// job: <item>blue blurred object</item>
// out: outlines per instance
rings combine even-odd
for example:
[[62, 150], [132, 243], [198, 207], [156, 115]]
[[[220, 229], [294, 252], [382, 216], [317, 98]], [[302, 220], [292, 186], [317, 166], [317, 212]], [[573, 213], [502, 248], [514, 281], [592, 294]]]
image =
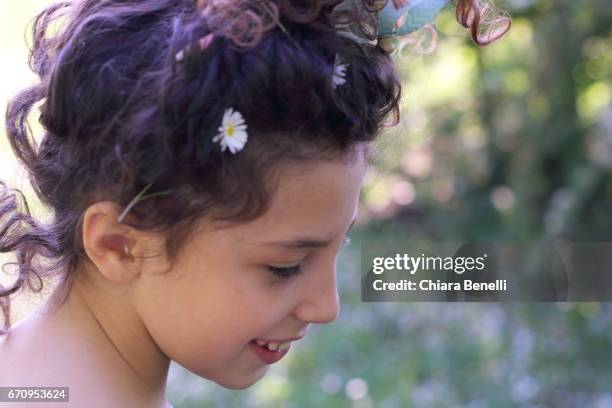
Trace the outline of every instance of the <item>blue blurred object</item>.
[[[448, 3], [448, 0], [410, 0], [405, 6], [396, 10], [391, 0], [387, 4], [378, 14], [377, 37], [396, 36], [405, 35], [418, 30], [430, 22], [433, 21], [442, 8]], [[399, 27], [393, 28], [396, 24], [405, 14], [405, 19]]]
[[[408, 0], [403, 7], [396, 9], [392, 0], [388, 1], [384, 8], [377, 12], [372, 12], [364, 8], [362, 0], [344, 0], [335, 7], [335, 11], [345, 11], [349, 10], [356, 11], [362, 18], [363, 25], [367, 32], [374, 38], [384, 38], [404, 36], [420, 29], [427, 24], [435, 20], [436, 16], [450, 0]], [[350, 24], [346, 25], [338, 25], [336, 28], [340, 34], [351, 38], [359, 42], [377, 43], [376, 41], [367, 38], [356, 24]]]

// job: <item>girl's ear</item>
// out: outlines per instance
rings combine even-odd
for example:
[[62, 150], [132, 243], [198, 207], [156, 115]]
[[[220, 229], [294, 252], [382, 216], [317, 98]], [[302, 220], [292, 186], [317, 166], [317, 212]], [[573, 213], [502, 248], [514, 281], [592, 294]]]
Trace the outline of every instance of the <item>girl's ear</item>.
[[116, 203], [109, 201], [94, 203], [86, 210], [83, 219], [83, 243], [85, 252], [91, 261], [97, 268], [103, 277], [115, 283], [129, 283], [143, 272], [143, 265], [141, 255], [145, 254], [147, 247], [144, 234], [138, 232], [132, 228], [117, 222], [120, 212], [120, 208]]

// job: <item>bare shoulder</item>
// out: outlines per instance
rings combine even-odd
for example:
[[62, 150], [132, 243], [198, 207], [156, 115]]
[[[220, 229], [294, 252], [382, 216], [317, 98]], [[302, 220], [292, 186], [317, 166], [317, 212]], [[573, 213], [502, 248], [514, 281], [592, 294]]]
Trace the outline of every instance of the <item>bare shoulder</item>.
[[104, 357], [96, 353], [95, 345], [74, 333], [64, 333], [50, 330], [41, 320], [35, 317], [30, 317], [14, 327], [7, 335], [0, 338], [0, 386], [11, 387], [39, 386], [44, 387], [69, 387], [69, 404], [63, 403], [64, 407], [81, 407], [138, 406], [138, 397], [130, 394], [130, 390], [125, 387], [120, 378], [105, 374]]
[[0, 386], [10, 386], [17, 385], [15, 382], [19, 380], [18, 376], [20, 368], [27, 361], [23, 353], [23, 349], [28, 346], [19, 338], [23, 338], [23, 330], [20, 328], [13, 327], [8, 333], [0, 337]]

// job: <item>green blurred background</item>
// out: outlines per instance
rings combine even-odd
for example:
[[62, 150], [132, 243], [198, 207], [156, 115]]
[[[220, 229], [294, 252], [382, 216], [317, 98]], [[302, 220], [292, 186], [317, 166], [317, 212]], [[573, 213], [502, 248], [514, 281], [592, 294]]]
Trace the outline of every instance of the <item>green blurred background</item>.
[[[262, 381], [245, 391], [229, 391], [172, 365], [168, 393], [176, 408], [199, 407], [473, 407], [612, 407], [612, 309], [608, 303], [494, 304], [360, 303], [359, 242], [376, 239], [393, 242], [396, 234], [418, 242], [481, 240], [526, 242], [562, 238], [574, 241], [612, 241], [612, 3], [608, 0], [498, 0], [495, 4], [514, 18], [511, 30], [502, 40], [482, 49], [471, 44], [465, 31], [455, 22], [452, 8], [447, 6], [437, 19], [438, 45], [433, 54], [416, 58], [409, 54], [396, 62], [405, 84], [401, 125], [381, 137], [375, 163], [366, 176], [358, 223], [352, 235], [353, 245], [342, 251], [337, 269], [342, 306], [340, 317], [333, 325], [314, 328]], [[7, 97], [36, 78], [28, 71], [24, 35], [27, 22], [48, 0], [23, 0], [19, 2], [4, 1], [0, 7], [0, 28], [2, 35], [0, 102], [4, 111]], [[43, 219], [47, 214], [35, 198], [3, 135], [0, 139], [0, 179], [24, 190], [35, 214]], [[42, 299], [36, 296], [20, 296], [13, 317], [22, 318]], [[32, 121], [34, 132], [41, 133], [37, 121]]]

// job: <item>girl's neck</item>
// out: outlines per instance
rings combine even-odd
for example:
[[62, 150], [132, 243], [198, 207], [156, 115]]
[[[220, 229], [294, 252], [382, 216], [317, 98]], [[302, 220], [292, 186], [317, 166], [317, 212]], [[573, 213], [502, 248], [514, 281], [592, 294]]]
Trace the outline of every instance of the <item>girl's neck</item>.
[[60, 336], [73, 333], [82, 341], [86, 341], [98, 351], [102, 360], [107, 362], [104, 368], [106, 374], [121, 378], [130, 392], [145, 400], [151, 401], [151, 406], [166, 407], [165, 390], [169, 364], [169, 360], [154, 342], [151, 336], [134, 309], [129, 303], [129, 297], [110, 290], [101, 289], [75, 279], [66, 302], [56, 308], [41, 308], [48, 325], [54, 326], [53, 331]]

